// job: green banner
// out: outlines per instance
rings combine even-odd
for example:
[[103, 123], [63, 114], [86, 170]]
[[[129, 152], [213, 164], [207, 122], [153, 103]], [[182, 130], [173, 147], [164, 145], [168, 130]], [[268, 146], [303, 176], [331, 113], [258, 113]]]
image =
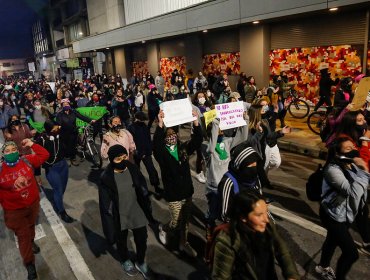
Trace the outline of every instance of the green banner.
[[[104, 115], [108, 113], [108, 111], [106, 108], [106, 107], [101, 106], [98, 106], [94, 107], [81, 107], [76, 109], [80, 114], [89, 118], [93, 120], [97, 120], [101, 119]], [[87, 123], [77, 118], [76, 121], [77, 128], [78, 127], [84, 127], [88, 124]]]
[[40, 133], [44, 132], [45, 128], [44, 130], [44, 122], [34, 122], [30, 117], [29, 122], [30, 126], [35, 129], [38, 133]]

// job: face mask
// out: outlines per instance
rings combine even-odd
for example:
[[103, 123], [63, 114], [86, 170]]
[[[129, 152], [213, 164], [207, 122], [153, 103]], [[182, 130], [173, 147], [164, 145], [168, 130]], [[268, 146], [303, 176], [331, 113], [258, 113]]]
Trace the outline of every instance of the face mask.
[[99, 101], [99, 97], [94, 97], [93, 100], [94, 102], [98, 102]]
[[69, 98], [70, 94], [68, 93], [66, 93], [65, 96], [67, 98]]
[[367, 123], [362, 124], [364, 125], [357, 125], [355, 126], [356, 130], [360, 133], [361, 137], [367, 129], [368, 125], [367, 127]]
[[211, 97], [212, 93], [209, 91], [207, 91], [207, 96], [210, 97]]
[[40, 110], [41, 109], [41, 105], [35, 105], [35, 109]]
[[265, 113], [269, 111], [269, 106], [268, 105], [264, 105], [262, 108], [262, 113]]
[[250, 167], [244, 166], [240, 168], [240, 176], [243, 182], [252, 182], [256, 181], [257, 177], [257, 168], [256, 166]]
[[11, 154], [6, 154], [4, 155], [4, 159], [6, 163], [16, 163], [19, 159], [19, 152], [17, 151], [18, 152], [9, 153]]
[[64, 106], [63, 109], [64, 111], [68, 111], [72, 108], [69, 106]]
[[353, 150], [349, 152], [343, 154], [345, 157], [353, 159], [353, 158], [360, 157], [359, 151], [357, 150]]
[[206, 100], [204, 97], [200, 97], [198, 100], [198, 102], [200, 105], [204, 105]]
[[125, 160], [122, 160], [122, 161], [118, 163], [112, 162], [112, 164], [113, 168], [118, 170], [122, 170], [126, 169], [127, 166]]
[[168, 146], [172, 146], [177, 144], [177, 136], [176, 134], [172, 134], [170, 135], [165, 137], [165, 144]]
[[118, 132], [121, 128], [122, 130], [122, 125], [118, 124], [120, 125], [116, 125], [112, 126], [112, 130], [116, 132]]
[[13, 101], [17, 98], [15, 96], [11, 96], [11, 100]]
[[11, 122], [12, 127], [13, 126], [17, 126], [21, 124], [20, 120], [14, 120], [12, 121]]

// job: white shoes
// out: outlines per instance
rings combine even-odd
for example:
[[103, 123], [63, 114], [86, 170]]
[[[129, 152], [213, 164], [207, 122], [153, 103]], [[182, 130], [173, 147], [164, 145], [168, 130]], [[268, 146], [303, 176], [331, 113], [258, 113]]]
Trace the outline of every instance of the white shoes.
[[202, 170], [201, 172], [195, 175], [195, 177], [199, 182], [204, 184], [205, 182], [206, 184], [206, 179]]
[[161, 223], [159, 226], [159, 239], [162, 244], [165, 245], [167, 244], [167, 233], [163, 230], [163, 226]]
[[318, 265], [315, 268], [316, 273], [320, 274], [322, 279], [327, 280], [332, 280], [336, 279], [335, 273], [333, 269], [330, 267], [323, 268], [322, 266]]

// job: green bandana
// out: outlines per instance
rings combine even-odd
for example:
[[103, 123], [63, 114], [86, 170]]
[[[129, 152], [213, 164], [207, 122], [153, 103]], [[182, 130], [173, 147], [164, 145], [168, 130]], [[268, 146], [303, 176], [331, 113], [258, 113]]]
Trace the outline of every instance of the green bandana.
[[166, 145], [166, 147], [169, 152], [176, 160], [177, 161], [179, 161], [178, 152], [177, 146], [176, 144], [173, 150], [170, 148], [171, 147]]
[[219, 156], [220, 160], [224, 160], [228, 158], [228, 155], [225, 149], [225, 147], [224, 143], [220, 142], [222, 143], [217, 143], [216, 146], [215, 150]]

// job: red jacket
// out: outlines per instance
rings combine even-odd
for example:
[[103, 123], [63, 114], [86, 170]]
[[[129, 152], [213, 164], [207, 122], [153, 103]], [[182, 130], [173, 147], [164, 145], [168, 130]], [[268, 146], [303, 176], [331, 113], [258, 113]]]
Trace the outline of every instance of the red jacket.
[[[23, 208], [28, 206], [35, 202], [39, 197], [39, 192], [37, 183], [35, 179], [33, 169], [24, 161], [21, 158], [15, 166], [9, 166], [3, 161], [0, 173], [0, 203], [5, 210], [14, 210]], [[48, 151], [38, 144], [33, 144], [31, 148], [34, 152], [34, 154], [26, 155], [24, 156], [34, 168], [38, 168], [48, 159], [49, 155]]]

